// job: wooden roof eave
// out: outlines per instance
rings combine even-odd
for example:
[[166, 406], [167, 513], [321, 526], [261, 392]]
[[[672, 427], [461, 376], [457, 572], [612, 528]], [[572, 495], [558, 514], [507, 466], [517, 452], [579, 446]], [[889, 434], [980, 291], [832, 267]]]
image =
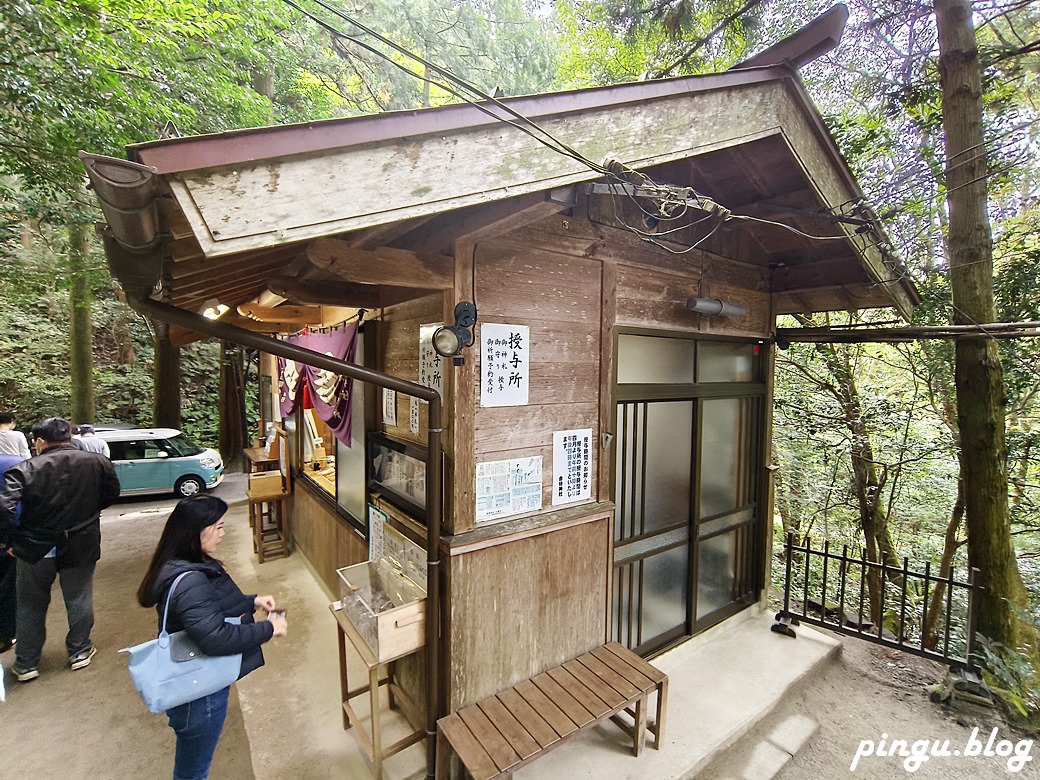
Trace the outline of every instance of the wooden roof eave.
[[[790, 130], [783, 135], [791, 146], [792, 153], [817, 189], [821, 202], [833, 207], [858, 200], [865, 201], [866, 197], [817, 110], [804, 100], [790, 100], [781, 105], [782, 125]], [[918, 292], [899, 261], [882, 250], [882, 246], [890, 246], [891, 242], [880, 223], [869, 213], [874, 242], [861, 238], [850, 225], [842, 224], [838, 227], [848, 238], [870, 280], [882, 286], [890, 300], [887, 305], [894, 306], [901, 316], [909, 322], [914, 308], [921, 300]], [[804, 88], [789, 81], [784, 83], [785, 88], [801, 94]], [[814, 143], [806, 144], [807, 137], [813, 139]]]
[[[836, 204], [862, 193], [794, 73], [786, 67], [772, 66], [717, 77], [670, 80], [647, 87], [630, 85], [531, 98], [529, 114], [538, 118], [537, 106], [549, 116], [567, 119], [581, 112], [608, 106], [616, 110], [607, 113], [613, 118], [617, 116], [617, 108], [639, 103], [662, 105], [659, 101], [681, 99], [695, 93], [699, 96], [728, 91], [731, 98], [736, 87], [777, 95], [775, 84], [789, 99], [785, 101], [763, 100], [764, 111], [746, 113], [760, 119], [762, 126], [752, 130], [751, 138], [780, 132], [789, 141], [793, 136], [792, 152], [804, 169], [818, 175], [812, 177], [822, 202]], [[437, 199], [423, 200], [426, 196], [416, 193], [414, 206], [378, 213], [357, 214], [343, 221], [321, 222], [309, 228], [315, 237], [339, 235], [345, 226], [355, 233], [365, 230], [378, 231], [409, 220], [420, 222], [435, 216], [449, 217], [448, 210], [481, 203], [494, 204], [497, 199], [511, 199], [530, 190], [530, 196], [562, 182], [587, 180], [595, 177], [594, 172], [569, 166], [575, 161], [565, 162], [554, 170], [563, 172], [555, 178], [518, 179], [518, 184], [489, 192], [483, 191], [452, 200]], [[204, 255], [214, 258], [223, 254], [245, 256], [249, 252], [223, 243], [222, 230], [223, 218], [218, 214], [205, 218], [199, 203], [213, 193], [214, 171], [187, 172], [194, 185], [188, 186], [183, 175], [160, 176], [176, 203], [171, 211], [184, 219], [179, 235], [184, 235], [183, 227], [189, 226]], [[913, 286], [886, 263], [886, 259], [872, 246], [859, 253], [868, 279], [879, 284], [904, 316], [908, 316], [915, 299]], [[281, 139], [272, 146], [296, 160], [310, 148], [300, 143], [305, 136], [298, 128], [274, 128], [225, 134], [218, 138], [244, 143], [249, 149], [256, 139]], [[261, 224], [248, 240], [257, 248], [307, 242], [307, 236], [290, 228], [281, 227], [276, 209], [245, 208], [240, 205], [237, 210], [262, 215], [270, 224]], [[414, 142], [416, 136], [440, 123], [448, 125], [461, 118], [457, 126], [486, 127], [493, 121], [485, 117], [478, 121], [469, 114], [476, 109], [455, 106], [452, 111], [434, 110], [439, 118], [433, 120], [424, 112], [413, 112], [424, 117], [421, 121], [413, 116], [396, 118], [405, 122], [404, 137]], [[172, 150], [177, 153], [167, 161], [176, 168], [174, 157], [182, 161], [179, 170], [184, 171], [185, 160], [202, 160], [198, 143], [212, 152], [215, 136], [198, 139], [178, 139], [135, 147], [138, 158], [160, 163], [157, 150]], [[706, 145], [683, 139], [694, 148], [645, 149], [643, 145], [634, 146], [643, 157], [631, 161], [642, 166], [687, 158], [711, 148], [721, 148], [746, 142], [749, 136], [745, 134], [738, 138], [711, 139]], [[243, 159], [241, 147], [238, 152], [222, 158], [221, 175], [234, 178], [242, 172], [235, 170], [238, 160], [269, 177], [268, 185], [277, 179], [271, 166], [285, 161], [255, 156], [248, 160]], [[364, 117], [366, 132], [373, 132], [376, 127], [387, 128], [388, 116]], [[399, 141], [402, 128], [395, 124], [395, 137], [372, 138], [390, 146]], [[667, 118], [668, 111], [653, 114], [658, 119]], [[232, 148], [221, 141], [217, 145], [226, 152]], [[254, 190], [261, 195], [270, 191], [263, 186]], [[546, 111], [551, 106], [557, 110], [556, 115]], [[788, 125], [797, 126], [798, 131], [787, 130]], [[353, 135], [351, 142], [358, 143], [358, 135]], [[853, 242], [851, 231], [845, 231]]]
[[[334, 235], [516, 198], [599, 178], [599, 173], [506, 124], [483, 125], [461, 130], [454, 137], [437, 134], [399, 136], [399, 128], [379, 142], [330, 149], [318, 154], [295, 154], [163, 175], [207, 256], [213, 257], [265, 246]], [[576, 147], [597, 165], [612, 157], [639, 169], [745, 143], [779, 132], [778, 103], [786, 93], [778, 84], [780, 70], [768, 81], [737, 82], [732, 88], [691, 92], [673, 91], [665, 97], [561, 113], [541, 120], [546, 130]], [[692, 119], [701, 113], [733, 121], [697, 122]], [[316, 187], [323, 193], [321, 199], [312, 198]], [[646, 126], [657, 128], [648, 136]]]
[[[498, 120], [484, 112], [488, 108], [507, 119], [514, 118], [487, 103], [480, 108], [461, 103], [432, 108], [397, 111], [349, 118], [322, 120], [299, 124], [242, 129], [215, 134], [158, 140], [127, 146], [129, 160], [153, 167], [162, 175], [229, 165], [248, 165], [283, 156], [318, 153], [344, 147], [384, 142], [388, 138], [405, 139], [425, 135], [447, 135], [471, 128], [496, 124]], [[607, 107], [622, 108], [630, 104], [679, 95], [704, 93], [798, 77], [795, 70], [784, 64], [771, 64], [718, 73], [654, 80], [503, 99], [503, 103], [525, 117], [537, 120]]]

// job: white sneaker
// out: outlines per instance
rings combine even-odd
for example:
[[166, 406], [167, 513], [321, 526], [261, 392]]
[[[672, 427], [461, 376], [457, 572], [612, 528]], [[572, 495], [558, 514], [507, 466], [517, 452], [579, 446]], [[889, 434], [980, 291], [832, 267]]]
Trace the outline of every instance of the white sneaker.
[[82, 669], [90, 664], [93, 657], [97, 651], [97, 647], [92, 645], [89, 649], [70, 657], [70, 666], [72, 670]]

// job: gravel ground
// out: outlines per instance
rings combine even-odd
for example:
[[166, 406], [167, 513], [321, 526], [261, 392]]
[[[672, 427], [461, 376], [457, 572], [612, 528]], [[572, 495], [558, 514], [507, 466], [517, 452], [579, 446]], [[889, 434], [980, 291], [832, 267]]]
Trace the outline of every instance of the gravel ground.
[[[819, 730], [798, 755], [777, 775], [778, 780], [854, 777], [872, 780], [907, 777], [941, 780], [987, 780], [1013, 777], [1040, 778], [1040, 737], [1009, 731], [997, 713], [947, 713], [941, 705], [930, 702], [928, 687], [945, 679], [945, 667], [924, 659], [851, 638], [843, 638], [842, 659], [783, 706], [786, 711], [807, 714], [820, 724]], [[927, 750], [936, 752], [916, 766], [912, 756], [887, 755], [893, 740], [905, 740], [911, 752], [915, 743], [927, 740]]]

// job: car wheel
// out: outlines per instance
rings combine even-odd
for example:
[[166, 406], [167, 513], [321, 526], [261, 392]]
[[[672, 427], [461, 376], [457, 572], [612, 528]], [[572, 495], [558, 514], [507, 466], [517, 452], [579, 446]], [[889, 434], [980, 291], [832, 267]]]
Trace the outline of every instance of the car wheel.
[[180, 497], [185, 498], [192, 497], [205, 491], [205, 483], [198, 476], [185, 476], [177, 480], [174, 489], [175, 494]]

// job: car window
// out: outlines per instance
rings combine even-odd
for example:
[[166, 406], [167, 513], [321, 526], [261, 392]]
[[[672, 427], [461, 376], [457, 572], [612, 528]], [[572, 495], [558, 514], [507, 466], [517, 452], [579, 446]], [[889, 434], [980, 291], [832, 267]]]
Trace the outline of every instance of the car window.
[[181, 433], [166, 440], [165, 441], [168, 450], [172, 455], [181, 457], [197, 455], [203, 452], [203, 449], [199, 447]]
[[131, 442], [121, 441], [109, 441], [110, 453], [111, 460], [116, 461], [127, 460], [131, 458], [127, 454], [127, 446]]
[[143, 454], [137, 457], [142, 457], [145, 459], [152, 459], [160, 457], [160, 453], [166, 454], [159, 440], [147, 440], [139, 443]]
[[152, 459], [160, 457], [161, 448], [158, 441], [153, 440], [133, 440], [129, 441], [109, 441], [111, 460], [127, 460]]

